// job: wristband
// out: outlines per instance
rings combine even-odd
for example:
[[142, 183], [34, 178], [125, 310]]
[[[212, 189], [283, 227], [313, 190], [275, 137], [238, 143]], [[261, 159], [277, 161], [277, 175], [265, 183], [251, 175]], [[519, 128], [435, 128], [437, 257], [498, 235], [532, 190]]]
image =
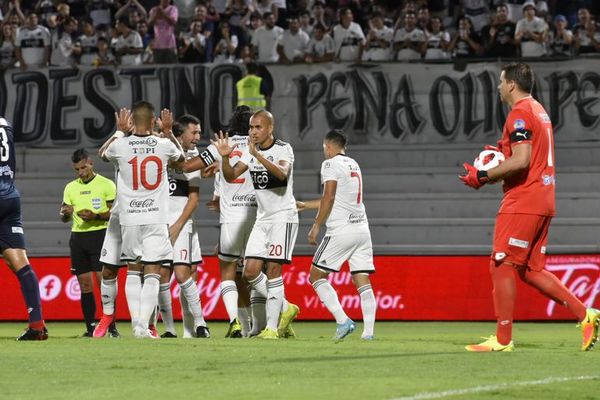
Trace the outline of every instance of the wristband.
[[485, 183], [489, 181], [490, 180], [488, 176], [488, 171], [478, 170], [477, 173], [477, 178], [480, 183]]

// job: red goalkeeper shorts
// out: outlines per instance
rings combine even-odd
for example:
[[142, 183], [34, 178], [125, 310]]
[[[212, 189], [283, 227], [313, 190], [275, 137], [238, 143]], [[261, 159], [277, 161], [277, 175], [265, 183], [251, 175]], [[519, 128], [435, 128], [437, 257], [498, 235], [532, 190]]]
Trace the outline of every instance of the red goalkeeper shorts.
[[506, 214], [502, 213], [497, 215], [496, 220], [494, 235], [492, 258], [495, 262], [507, 262], [516, 265], [528, 266], [531, 270], [540, 271], [545, 268], [546, 247], [548, 231], [552, 217], [529, 214]]

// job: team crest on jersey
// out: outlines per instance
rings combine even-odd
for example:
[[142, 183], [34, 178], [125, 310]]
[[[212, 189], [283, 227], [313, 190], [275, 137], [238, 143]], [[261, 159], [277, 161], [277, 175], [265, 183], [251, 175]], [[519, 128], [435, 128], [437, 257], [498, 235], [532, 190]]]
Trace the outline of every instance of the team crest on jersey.
[[329, 168], [331, 167], [331, 163], [329, 162], [325, 162], [324, 164], [324, 168]]
[[100, 198], [92, 198], [92, 207], [97, 210], [101, 208], [102, 204], [102, 199]]
[[521, 119], [516, 119], [514, 123], [514, 129], [517, 130], [521, 130], [525, 128], [525, 121]]

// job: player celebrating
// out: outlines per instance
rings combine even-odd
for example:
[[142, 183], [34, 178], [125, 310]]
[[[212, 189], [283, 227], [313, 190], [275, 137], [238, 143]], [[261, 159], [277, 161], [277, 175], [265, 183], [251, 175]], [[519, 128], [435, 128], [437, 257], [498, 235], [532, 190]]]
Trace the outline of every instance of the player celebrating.
[[[290, 264], [298, 227], [298, 216], [294, 197], [292, 192], [294, 155], [291, 145], [273, 137], [274, 121], [272, 115], [268, 111], [263, 110], [255, 112], [250, 120], [249, 129], [248, 151], [243, 153], [239, 161], [232, 166], [229, 158], [234, 156], [235, 146], [231, 145], [228, 135], [221, 133], [213, 143], [222, 157], [222, 173], [226, 181], [231, 183], [245, 172], [249, 171], [256, 194], [257, 208], [257, 217], [246, 246], [244, 276], [253, 288], [266, 297], [267, 327], [257, 336], [266, 339], [276, 339], [287, 334], [290, 322], [297, 316], [299, 310], [297, 306], [287, 302], [284, 293], [284, 283], [282, 277], [282, 264]], [[266, 277], [262, 270], [265, 262], [267, 267]]]
[[0, 250], [4, 259], [10, 268], [20, 281], [21, 289], [29, 316], [29, 327], [16, 339], [21, 341], [28, 340], [45, 340], [49, 337], [42, 315], [41, 302], [37, 277], [27, 258], [21, 215], [21, 209], [20, 194], [14, 185], [15, 165], [14, 136], [12, 127], [5, 118], [0, 117], [0, 139], [1, 143], [0, 152]]
[[555, 213], [555, 175], [553, 138], [551, 121], [544, 109], [531, 95], [534, 83], [533, 71], [526, 63], [513, 63], [502, 67], [499, 88], [501, 100], [511, 107], [498, 148], [506, 158], [500, 165], [487, 171], [479, 171], [469, 164], [465, 163], [466, 174], [459, 177], [466, 185], [476, 189], [489, 182], [504, 180], [504, 195], [496, 220], [490, 268], [493, 284], [493, 293], [497, 325], [496, 334], [480, 344], [466, 346], [466, 350], [479, 352], [500, 351], [512, 351], [514, 347], [512, 337], [513, 310], [516, 298], [515, 271], [524, 282], [536, 288], [544, 295], [568, 308], [580, 320], [583, 339], [581, 350], [590, 350], [598, 338], [598, 323], [600, 319], [600, 311], [591, 308], [587, 309], [561, 282], [556, 276], [544, 269], [547, 237], [550, 222]]
[[141, 100], [133, 106], [134, 134], [124, 138], [118, 138], [109, 145], [105, 154], [106, 159], [114, 163], [119, 169], [117, 198], [119, 203], [119, 214], [122, 236], [122, 259], [131, 262], [139, 259], [144, 268], [144, 280], [139, 299], [139, 315], [133, 335], [140, 338], [153, 337], [148, 328], [151, 316], [157, 304], [161, 264], [172, 261], [173, 249], [169, 239], [168, 222], [168, 191], [167, 166], [169, 162], [181, 162], [185, 159], [179, 148], [169, 139], [152, 136], [152, 131], [155, 121], [153, 105]]
[[353, 281], [361, 298], [364, 328], [361, 338], [365, 340], [373, 340], [376, 301], [368, 275], [374, 272], [372, 245], [370, 232], [362, 195], [362, 175], [358, 163], [353, 159], [345, 155], [347, 137], [339, 130], [333, 130], [326, 135], [323, 146], [326, 160], [321, 165], [321, 179], [323, 186], [323, 194], [321, 199], [297, 203], [300, 211], [306, 208], [318, 208], [318, 213], [308, 236], [309, 243], [315, 246], [321, 225], [326, 222], [327, 231], [313, 258], [309, 280], [321, 300], [336, 319], [337, 326], [335, 339], [342, 339], [355, 330], [355, 324], [345, 313], [333, 288], [327, 278], [330, 272], [339, 272], [344, 262], [348, 259]]

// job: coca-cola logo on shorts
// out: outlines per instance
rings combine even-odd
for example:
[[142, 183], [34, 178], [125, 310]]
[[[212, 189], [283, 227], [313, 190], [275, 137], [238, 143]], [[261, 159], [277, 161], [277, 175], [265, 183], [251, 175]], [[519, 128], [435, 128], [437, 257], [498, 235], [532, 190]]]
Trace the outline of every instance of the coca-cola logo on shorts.
[[142, 200], [134, 199], [129, 202], [130, 208], [147, 208], [151, 207], [154, 203], [155, 199], [142, 199], [144, 200]]

